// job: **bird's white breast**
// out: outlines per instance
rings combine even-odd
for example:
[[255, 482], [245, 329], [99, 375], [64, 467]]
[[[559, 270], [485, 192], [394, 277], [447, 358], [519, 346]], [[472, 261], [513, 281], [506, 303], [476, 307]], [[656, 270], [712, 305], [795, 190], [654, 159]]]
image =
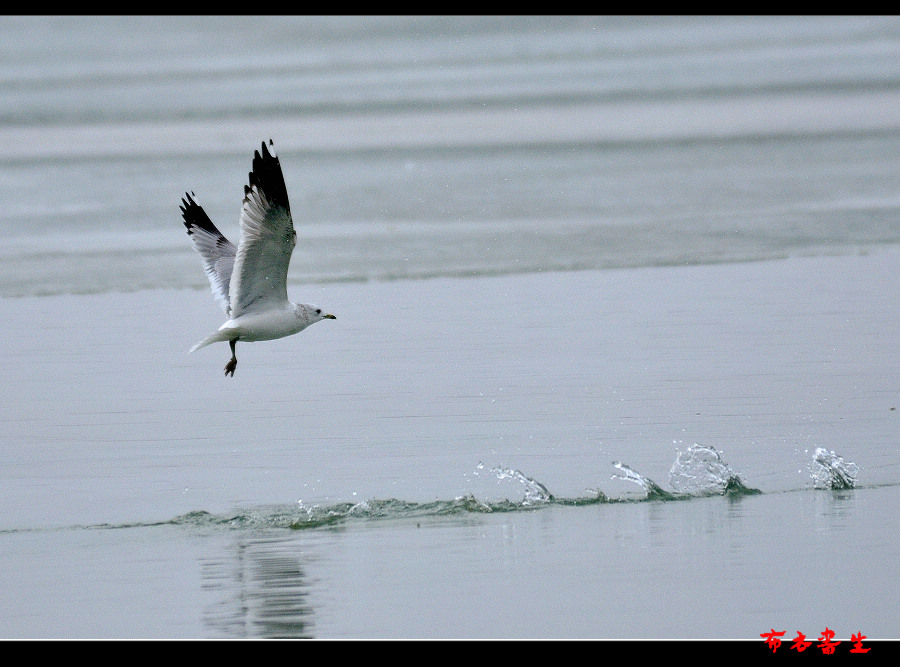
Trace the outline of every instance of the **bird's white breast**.
[[219, 330], [233, 330], [238, 334], [237, 339], [243, 341], [259, 341], [276, 339], [295, 334], [307, 327], [309, 322], [296, 316], [292, 303], [288, 304], [287, 308], [262, 311], [257, 313], [247, 313], [224, 323]]

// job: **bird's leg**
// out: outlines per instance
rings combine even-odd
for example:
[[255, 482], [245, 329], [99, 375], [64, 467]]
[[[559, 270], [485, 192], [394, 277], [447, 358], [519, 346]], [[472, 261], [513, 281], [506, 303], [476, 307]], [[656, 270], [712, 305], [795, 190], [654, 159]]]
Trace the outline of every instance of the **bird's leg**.
[[229, 342], [232, 352], [232, 356], [230, 360], [227, 364], [225, 368], [225, 376], [231, 375], [233, 377], [236, 368], [237, 362], [235, 350], [236, 346], [236, 340], [230, 340]]

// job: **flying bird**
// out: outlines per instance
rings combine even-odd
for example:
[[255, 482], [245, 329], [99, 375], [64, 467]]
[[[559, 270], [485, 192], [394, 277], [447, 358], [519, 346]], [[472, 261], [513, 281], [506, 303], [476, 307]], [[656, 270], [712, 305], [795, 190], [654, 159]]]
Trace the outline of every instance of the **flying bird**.
[[195, 249], [199, 253], [215, 299], [222, 307], [228, 319], [217, 331], [192, 347], [191, 352], [216, 342], [229, 341], [232, 355], [225, 368], [225, 375], [233, 376], [237, 365], [236, 343], [277, 339], [298, 333], [313, 323], [336, 317], [313, 304], [296, 304], [288, 301], [286, 281], [290, 259], [296, 243], [296, 236], [291, 215], [286, 187], [280, 163], [270, 138], [268, 147], [263, 141], [261, 150], [255, 151], [248, 185], [244, 185], [244, 195], [240, 218], [240, 240], [237, 248], [220, 232], [194, 198], [194, 192], [185, 193], [181, 207], [185, 227]]

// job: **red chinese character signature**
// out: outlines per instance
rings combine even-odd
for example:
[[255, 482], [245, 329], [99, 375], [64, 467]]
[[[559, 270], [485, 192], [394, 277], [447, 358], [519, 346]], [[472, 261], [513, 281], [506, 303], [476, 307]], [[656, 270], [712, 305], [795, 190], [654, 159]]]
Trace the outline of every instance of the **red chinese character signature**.
[[[835, 633], [826, 626], [816, 645], [827, 655], [834, 654], [836, 649], [842, 642], [834, 641]], [[787, 631], [776, 631], [772, 628], [769, 632], [760, 634], [774, 654], [781, 645], [781, 639]], [[803, 633], [798, 630], [790, 648], [799, 652], [803, 652], [812, 645], [812, 641], [808, 641]], [[849, 653], [865, 653], [871, 650], [870, 648], [863, 648], [862, 641], [868, 637], [859, 632], [851, 636], [852, 648]]]
[[772, 648], [773, 654], [780, 647], [781, 643], [780, 637], [784, 635], [786, 631], [777, 632], [772, 629], [769, 633], [761, 633], [760, 636], [765, 638], [767, 645]]
[[868, 652], [871, 648], [862, 648], [862, 640], [868, 638], [859, 632], [855, 635], [851, 635], [851, 640], [853, 643], [854, 648], [850, 650], [850, 653], [864, 653]]
[[816, 645], [822, 649], [823, 654], [833, 654], [836, 648], [841, 642], [839, 641], [836, 642], [832, 641], [835, 633], [826, 626], [826, 628], [822, 636], [819, 637], [820, 644]]
[[794, 644], [790, 648], [799, 651], [797, 652], [802, 652], [812, 645], [812, 641], [806, 641], [806, 636], [798, 630], [797, 632], [797, 636], [794, 640]]

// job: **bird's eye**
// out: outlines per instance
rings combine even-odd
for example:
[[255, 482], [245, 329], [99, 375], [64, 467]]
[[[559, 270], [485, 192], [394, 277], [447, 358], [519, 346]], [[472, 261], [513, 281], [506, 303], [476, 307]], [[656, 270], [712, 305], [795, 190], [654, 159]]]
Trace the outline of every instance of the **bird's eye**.
[[316, 312], [316, 314], [321, 314], [321, 309], [317, 309]]

